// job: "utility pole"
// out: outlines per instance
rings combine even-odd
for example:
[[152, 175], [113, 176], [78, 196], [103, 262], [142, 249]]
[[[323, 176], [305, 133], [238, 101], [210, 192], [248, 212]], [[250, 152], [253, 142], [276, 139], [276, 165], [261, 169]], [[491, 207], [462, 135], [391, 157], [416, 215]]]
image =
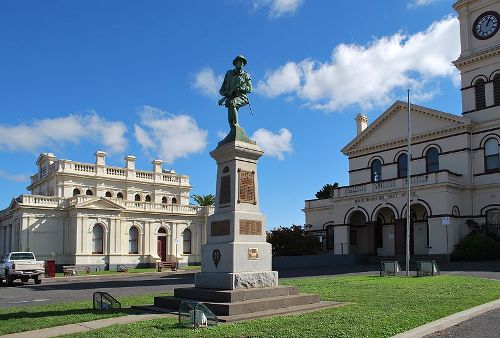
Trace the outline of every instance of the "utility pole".
[[408, 119], [407, 142], [407, 202], [407, 206], [406, 229], [406, 258], [406, 274], [409, 278], [410, 248], [410, 230], [411, 208], [411, 195], [410, 197], [411, 189], [411, 128], [411, 117], [410, 94], [410, 89], [407, 90], [408, 108]]

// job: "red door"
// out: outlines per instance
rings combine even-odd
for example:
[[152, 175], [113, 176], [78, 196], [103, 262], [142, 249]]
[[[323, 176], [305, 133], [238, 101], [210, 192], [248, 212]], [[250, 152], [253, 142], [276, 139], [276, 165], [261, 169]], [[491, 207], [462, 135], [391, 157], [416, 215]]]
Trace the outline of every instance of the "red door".
[[157, 251], [158, 255], [161, 259], [161, 261], [166, 261], [166, 237], [162, 236], [163, 237], [158, 237], [157, 244]]

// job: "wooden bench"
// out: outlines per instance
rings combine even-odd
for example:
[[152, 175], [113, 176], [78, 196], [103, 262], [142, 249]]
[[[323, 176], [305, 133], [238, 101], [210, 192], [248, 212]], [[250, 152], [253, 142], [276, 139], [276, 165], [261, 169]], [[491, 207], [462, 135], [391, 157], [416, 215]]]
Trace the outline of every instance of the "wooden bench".
[[85, 272], [88, 276], [90, 273], [90, 269], [88, 266], [84, 267], [78, 267], [78, 268], [74, 265], [70, 265], [66, 266], [63, 266], [63, 270], [64, 276], [71, 276], [76, 275], [78, 271]]
[[172, 272], [173, 271], [176, 271], [178, 266], [178, 263], [176, 257], [172, 255], [168, 255], [170, 256], [167, 256], [165, 261], [160, 261], [156, 263], [157, 272], [161, 272], [163, 268], [170, 268]]

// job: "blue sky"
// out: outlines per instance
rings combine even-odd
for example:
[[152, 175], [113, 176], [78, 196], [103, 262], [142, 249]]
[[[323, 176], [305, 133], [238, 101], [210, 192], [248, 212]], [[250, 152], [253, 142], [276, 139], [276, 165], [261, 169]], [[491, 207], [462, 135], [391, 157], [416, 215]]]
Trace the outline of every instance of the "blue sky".
[[450, 63], [459, 56], [458, 22], [449, 0], [409, 0], [357, 1], [354, 8], [351, 1], [287, 0], [155, 1], [20, 1], [0, 2], [0, 208], [7, 207], [12, 197], [25, 193], [29, 176], [36, 172], [35, 162], [40, 152], [54, 152], [57, 157], [94, 163], [94, 151], [108, 151], [107, 165], [124, 166], [123, 156], [130, 154], [137, 156], [137, 168], [151, 171], [151, 160], [158, 157], [166, 161], [164, 167], [190, 176], [194, 194], [215, 193], [215, 162], [208, 154], [228, 130], [227, 112], [216, 104], [222, 75], [232, 67], [231, 61], [238, 53], [246, 56], [255, 91], [250, 96], [254, 116], [246, 106], [240, 110], [240, 124], [267, 153], [259, 162], [260, 205], [267, 218], [268, 228], [304, 223], [302, 204], [326, 183], [348, 184], [348, 159], [339, 150], [355, 136], [355, 114], [366, 113], [372, 121], [396, 100], [405, 100], [407, 87], [412, 90], [414, 103], [455, 114], [461, 113], [459, 73]]

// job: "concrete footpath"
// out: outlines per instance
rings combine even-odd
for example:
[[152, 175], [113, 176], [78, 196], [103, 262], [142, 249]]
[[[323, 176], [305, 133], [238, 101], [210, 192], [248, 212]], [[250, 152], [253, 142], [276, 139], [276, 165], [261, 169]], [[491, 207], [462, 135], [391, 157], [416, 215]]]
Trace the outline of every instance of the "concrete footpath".
[[142, 321], [167, 317], [168, 316], [173, 316], [169, 314], [139, 314], [135, 315], [132, 315], [117, 317], [85, 322], [54, 327], [17, 333], [0, 336], [3, 338], [37, 338], [54, 337], [67, 334], [86, 332], [92, 330], [110, 326], [117, 324], [127, 324]]

